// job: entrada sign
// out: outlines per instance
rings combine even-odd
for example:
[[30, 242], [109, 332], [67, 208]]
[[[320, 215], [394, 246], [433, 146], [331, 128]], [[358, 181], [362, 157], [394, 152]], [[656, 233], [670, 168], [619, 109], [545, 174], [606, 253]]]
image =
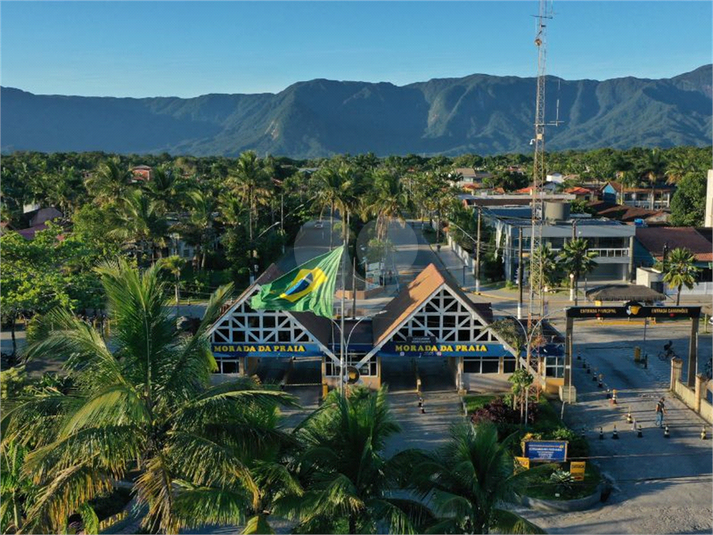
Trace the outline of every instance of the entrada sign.
[[694, 319], [700, 317], [701, 306], [689, 306], [656, 307], [642, 306], [637, 303], [630, 303], [625, 306], [617, 307], [572, 307], [568, 308], [566, 314], [568, 318], [689, 318]]

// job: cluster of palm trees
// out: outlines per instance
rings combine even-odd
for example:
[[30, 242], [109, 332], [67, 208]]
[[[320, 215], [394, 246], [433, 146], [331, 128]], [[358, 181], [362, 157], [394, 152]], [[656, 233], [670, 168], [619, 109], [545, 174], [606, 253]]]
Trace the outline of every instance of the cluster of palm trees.
[[[552, 250], [548, 244], [541, 245], [539, 249], [534, 251], [529, 263], [533, 266], [539, 266], [534, 272], [535, 276], [531, 282], [536, 288], [550, 289], [558, 286], [563, 278], [569, 280], [570, 288], [570, 298], [576, 306], [578, 299], [578, 284], [580, 279], [590, 273], [596, 266], [597, 253], [589, 250], [589, 245], [587, 240], [583, 238], [573, 238], [565, 242], [559, 254]], [[540, 275], [541, 279], [536, 278]]]
[[385, 390], [356, 389], [347, 394], [331, 393], [321, 407], [290, 433], [281, 427], [278, 406], [296, 406], [295, 398], [278, 389], [259, 385], [247, 378], [212, 386], [210, 376], [216, 364], [209, 348], [207, 331], [232, 289], [228, 285], [214, 292], [196, 334], [180, 334], [168, 313], [166, 284], [157, 265], [140, 272], [122, 260], [99, 268], [114, 326], [111, 344], [96, 330], [62, 308], [45, 315], [27, 352], [28, 359], [64, 356], [67, 379], [60, 386], [36, 386], [3, 395], [1, 459], [2, 463], [2, 508], [0, 512], [3, 533], [66, 533], [69, 518], [80, 514], [86, 533], [96, 532], [99, 521], [91, 502], [120, 483], [130, 485], [138, 509], [144, 511], [141, 528], [154, 533], [175, 533], [184, 528], [215, 524], [244, 526], [243, 533], [272, 533], [271, 520], [278, 516], [292, 521], [296, 533], [412, 533], [428, 531], [440, 533], [541, 532], [537, 527], [502, 507], [521, 487], [525, 475], [515, 474], [508, 442], [499, 442], [495, 427], [455, 426], [447, 446], [436, 452], [404, 451], [387, 458], [384, 448], [400, 431], [388, 408]]

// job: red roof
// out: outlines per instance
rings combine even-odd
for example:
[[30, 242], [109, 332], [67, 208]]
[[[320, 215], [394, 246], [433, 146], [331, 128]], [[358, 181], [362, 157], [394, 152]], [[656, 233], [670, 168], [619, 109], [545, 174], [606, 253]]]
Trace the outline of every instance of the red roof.
[[570, 194], [578, 195], [582, 195], [591, 194], [592, 190], [582, 187], [572, 187], [567, 189], [563, 192]]
[[713, 261], [713, 253], [711, 243], [707, 240], [692, 227], [655, 227], [651, 228], [636, 228], [636, 237], [643, 246], [657, 259], [662, 259], [663, 253], [664, 245], [668, 244], [669, 250], [677, 248], [684, 248], [690, 250], [697, 262], [708, 262]]

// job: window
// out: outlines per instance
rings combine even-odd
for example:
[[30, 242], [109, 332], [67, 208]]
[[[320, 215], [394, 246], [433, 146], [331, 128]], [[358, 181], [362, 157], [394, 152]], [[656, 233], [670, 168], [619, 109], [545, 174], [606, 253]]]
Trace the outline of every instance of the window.
[[499, 358], [494, 358], [483, 358], [482, 363], [482, 374], [489, 373], [499, 373]]
[[481, 373], [481, 358], [473, 358], [465, 357], [463, 360], [463, 373]]
[[463, 361], [463, 373], [495, 374], [499, 373], [499, 367], [500, 359], [492, 357], [465, 357]]
[[238, 360], [234, 360], [232, 359], [228, 360], [220, 359], [216, 359], [217, 364], [218, 368], [216, 373], [223, 374], [235, 374], [239, 373], [239, 367]]
[[[371, 357], [367, 362], [359, 366], [359, 372], [361, 376], [377, 376], [377, 361], [376, 357]], [[339, 376], [339, 372], [340, 366], [338, 362], [334, 362], [330, 357], [325, 360], [325, 374], [332, 377]], [[347, 366], [356, 366], [359, 361], [365, 356], [365, 353], [350, 353], [347, 357]]]
[[516, 367], [516, 360], [514, 357], [506, 356], [504, 357], [503, 358], [503, 373], [512, 373], [515, 371]]
[[290, 342], [292, 338], [291, 333], [289, 330], [279, 330], [278, 333], [278, 341], [281, 342]]
[[549, 356], [545, 358], [545, 375], [548, 377], [557, 377], [559, 378], [564, 376], [564, 356]]

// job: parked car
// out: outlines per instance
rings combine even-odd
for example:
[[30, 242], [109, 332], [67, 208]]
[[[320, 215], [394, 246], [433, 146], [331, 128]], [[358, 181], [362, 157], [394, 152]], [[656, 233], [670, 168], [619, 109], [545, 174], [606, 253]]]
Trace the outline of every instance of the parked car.
[[322, 229], [323, 227], [323, 221], [319, 220], [321, 221], [317, 221], [314, 226], [315, 229]]

